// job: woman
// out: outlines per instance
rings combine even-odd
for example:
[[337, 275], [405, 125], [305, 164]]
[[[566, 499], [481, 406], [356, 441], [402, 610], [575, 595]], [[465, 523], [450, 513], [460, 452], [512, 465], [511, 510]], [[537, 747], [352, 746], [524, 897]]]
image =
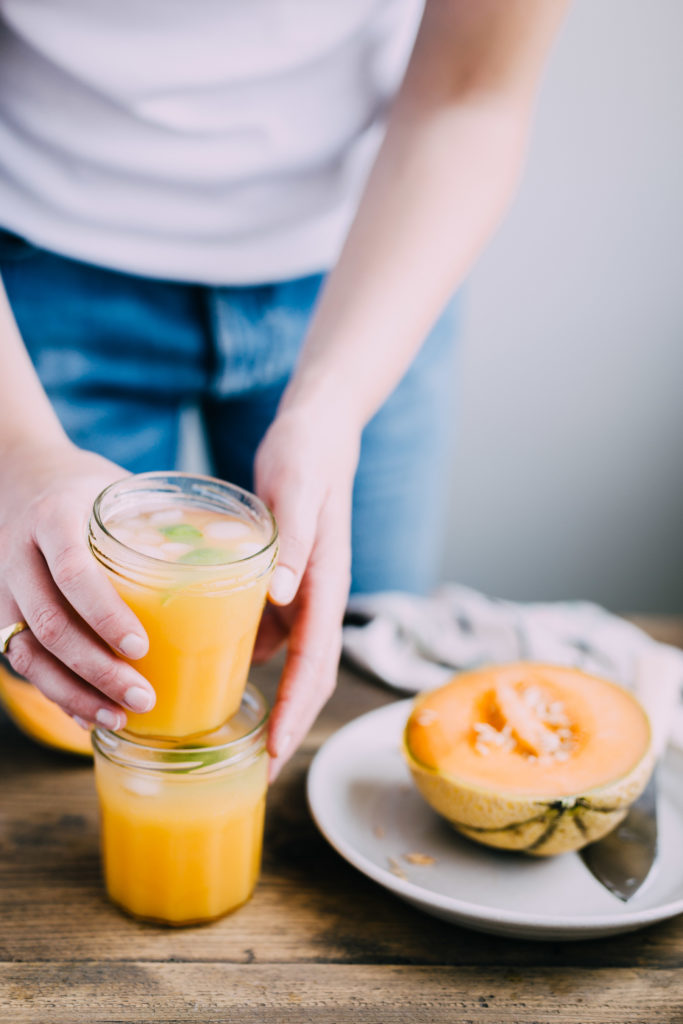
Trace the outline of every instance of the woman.
[[354, 589], [425, 588], [433, 570], [452, 350], [450, 325], [441, 321], [422, 344], [503, 214], [518, 179], [539, 75], [565, 6], [564, 0], [428, 0], [423, 14], [415, 0], [346, 0], [342, 3], [206, 0], [191, 5], [77, 0], [0, 0], [0, 267], [7, 295], [0, 312], [3, 375], [0, 385], [0, 622], [9, 661], [75, 718], [116, 727], [154, 701], [149, 683], [112, 652], [136, 659], [148, 648], [139, 624], [103, 579], [84, 545], [84, 527], [95, 494], [126, 470], [166, 468], [174, 459], [180, 408], [191, 400], [203, 408], [216, 473], [254, 488], [272, 508], [280, 525], [281, 552], [255, 654], [263, 659], [285, 640], [289, 649], [268, 741], [275, 773], [296, 747], [334, 686], [351, 563]]

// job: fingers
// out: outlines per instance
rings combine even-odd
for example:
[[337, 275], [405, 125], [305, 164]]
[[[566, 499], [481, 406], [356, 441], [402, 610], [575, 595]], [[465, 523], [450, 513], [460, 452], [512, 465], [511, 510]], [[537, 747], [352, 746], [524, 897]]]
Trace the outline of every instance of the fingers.
[[283, 645], [289, 634], [289, 627], [278, 615], [279, 610], [272, 606], [267, 606], [265, 610], [260, 624], [252, 657], [254, 662], [259, 663], [266, 661]]
[[269, 778], [271, 782], [275, 780], [283, 767], [303, 740], [324, 705], [332, 694], [336, 684], [338, 663], [341, 646], [341, 635], [338, 641], [331, 642], [323, 655], [316, 657], [316, 652], [306, 653], [302, 650], [295, 651], [288, 657], [283, 675], [282, 692], [274, 711], [267, 749], [271, 755]]
[[120, 598], [95, 561], [83, 539], [82, 525], [76, 515], [57, 509], [58, 514], [50, 518], [43, 516], [36, 525], [35, 538], [57, 587], [79, 615], [108, 645], [128, 658], [137, 659], [146, 654], [149, 647], [148, 639], [135, 615]]
[[292, 601], [297, 592], [313, 547], [317, 524], [317, 505], [300, 481], [286, 481], [279, 481], [271, 499], [270, 504], [278, 526], [279, 536], [279, 548], [278, 561], [270, 583], [269, 595], [274, 604], [285, 605]]
[[34, 684], [50, 699], [54, 701], [68, 714], [87, 723], [95, 722], [109, 729], [118, 730], [125, 726], [126, 716], [122, 709], [79, 679], [45, 650], [30, 632], [24, 631], [11, 640], [6, 656], [15, 672]]
[[[56, 586], [40, 553], [35, 547], [27, 545], [22, 556], [21, 571], [12, 571], [6, 580], [21, 617], [27, 622], [32, 634], [30, 646], [10, 644], [10, 651], [22, 650], [26, 653], [18, 655], [21, 662], [30, 657], [30, 663], [18, 666], [10, 659], [15, 669], [43, 689], [44, 684], [39, 671], [50, 664], [50, 679], [55, 680], [57, 668], [52, 662], [61, 662], [65, 669], [60, 675], [63, 686], [53, 692], [68, 695], [75, 679], [88, 684], [115, 702], [135, 712], [145, 712], [153, 707], [156, 699], [152, 687], [138, 671], [113, 653], [72, 610]], [[53, 659], [46, 662], [45, 657], [36, 658], [36, 642]], [[104, 584], [105, 598], [108, 581], [98, 574], [100, 587]], [[115, 616], [117, 612], [115, 603], [111, 614]], [[54, 696], [55, 700], [61, 704], [60, 696]], [[97, 621], [97, 615], [90, 615]]]
[[69, 447], [63, 450], [52, 449], [48, 459], [44, 452], [28, 453], [26, 466], [12, 468], [14, 484], [3, 495], [0, 523], [0, 622], [25, 620], [30, 629], [12, 640], [8, 653], [11, 665], [74, 716], [114, 727], [126, 721], [120, 705], [140, 713], [152, 708], [156, 695], [143, 676], [114, 652], [132, 660], [144, 656], [150, 644], [135, 614], [123, 602], [87, 548], [86, 527], [94, 495], [124, 471], [109, 462]]
[[321, 514], [320, 537], [312, 556], [299, 597], [300, 604], [290, 637], [288, 655], [271, 721], [268, 748], [272, 758], [270, 775], [273, 780], [285, 762], [304, 737], [322, 707], [334, 690], [341, 647], [341, 627], [349, 586], [349, 566], [350, 560], [348, 534], [326, 507]]
[[[281, 408], [262, 441], [256, 454], [254, 469], [256, 491], [272, 510], [278, 524], [280, 546], [278, 562], [270, 584], [269, 595], [273, 603], [280, 606], [289, 604], [297, 593], [317, 539], [323, 535], [320, 517], [330, 498], [335, 496], [337, 517], [347, 517], [360, 446], [360, 431], [346, 429], [339, 435], [334, 412], [317, 410], [290, 403], [286, 409]], [[349, 539], [341, 532], [343, 549], [348, 549]], [[331, 517], [326, 530], [335, 527]], [[338, 435], [331, 444], [332, 431]]]

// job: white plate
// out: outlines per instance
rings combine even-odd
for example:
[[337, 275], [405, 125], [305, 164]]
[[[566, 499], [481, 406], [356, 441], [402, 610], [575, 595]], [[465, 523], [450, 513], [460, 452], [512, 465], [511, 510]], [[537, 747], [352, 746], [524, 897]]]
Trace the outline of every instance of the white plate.
[[[413, 701], [407, 700], [388, 705], [354, 720], [331, 737], [315, 755], [308, 777], [308, 801], [314, 820], [331, 845], [356, 868], [403, 899], [434, 916], [485, 932], [530, 938], [583, 939], [630, 931], [683, 912], [683, 755], [671, 751], [659, 771], [659, 857], [644, 887], [625, 904], [600, 885], [575, 853], [547, 859], [497, 852], [471, 842], [460, 836], [427, 806], [415, 789], [399, 748], [402, 731]], [[404, 858], [412, 852], [435, 858], [433, 865], [415, 865]]]

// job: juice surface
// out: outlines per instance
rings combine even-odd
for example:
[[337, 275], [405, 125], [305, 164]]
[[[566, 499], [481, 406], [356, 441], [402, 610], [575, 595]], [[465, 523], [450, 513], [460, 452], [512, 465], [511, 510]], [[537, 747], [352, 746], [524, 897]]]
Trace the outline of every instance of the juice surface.
[[215, 729], [238, 709], [243, 694], [259, 621], [266, 597], [270, 571], [259, 572], [252, 556], [266, 548], [270, 539], [263, 526], [219, 511], [175, 503], [160, 508], [158, 503], [149, 508], [114, 515], [105, 522], [110, 534], [129, 548], [154, 560], [154, 573], [144, 578], [106, 568], [112, 583], [146, 629], [150, 643], [149, 654], [133, 663], [154, 687], [158, 698], [155, 707], [146, 714], [128, 713], [128, 728], [139, 735], [173, 737], [188, 736]]
[[251, 895], [260, 870], [268, 757], [263, 753], [246, 766], [213, 777], [180, 775], [160, 779], [157, 772], [126, 770], [100, 757], [96, 757], [96, 779], [100, 805], [102, 850], [107, 891], [113, 901], [137, 917], [176, 925], [196, 923], [217, 918], [243, 904]]
[[259, 524], [219, 511], [176, 502], [165, 506], [156, 498], [148, 508], [120, 511], [111, 515], [106, 522], [107, 529], [115, 538], [134, 550], [166, 562], [187, 565], [217, 565], [233, 563], [256, 553], [266, 545], [268, 538]]

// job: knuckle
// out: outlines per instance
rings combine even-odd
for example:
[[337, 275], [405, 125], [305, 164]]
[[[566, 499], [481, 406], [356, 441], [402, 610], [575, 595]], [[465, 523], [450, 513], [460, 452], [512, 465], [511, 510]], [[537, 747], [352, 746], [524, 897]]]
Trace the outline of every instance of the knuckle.
[[94, 672], [88, 674], [88, 681], [97, 689], [108, 694], [110, 694], [118, 689], [120, 685], [118, 666], [113, 662], [107, 661], [98, 665]]
[[121, 630], [121, 625], [118, 613], [111, 611], [107, 611], [96, 615], [90, 620], [92, 627], [97, 634], [104, 638], [118, 634]]
[[50, 649], [58, 645], [68, 627], [68, 619], [59, 607], [49, 606], [38, 610], [31, 623], [31, 630], [39, 642], [45, 647]]
[[56, 555], [54, 562], [52, 573], [55, 582], [61, 590], [70, 589], [82, 576], [85, 570], [83, 562], [83, 554], [79, 547], [68, 546]]
[[62, 675], [52, 677], [48, 690], [39, 687], [45, 697], [71, 717], [75, 715], [88, 719], [91, 715], [92, 697], [85, 691], [81, 685], [67, 679]]
[[298, 571], [303, 567], [310, 549], [310, 545], [303, 536], [291, 535], [291, 534], [281, 538], [279, 564], [287, 566]]
[[33, 523], [37, 525], [45, 521], [52, 521], [62, 518], [64, 506], [64, 497], [61, 491], [48, 490], [44, 491], [37, 495], [29, 507], [30, 515]]
[[72, 694], [71, 693], [66, 696], [60, 698], [59, 701], [55, 701], [62, 710], [71, 717], [78, 715], [82, 717], [87, 718], [89, 714], [86, 704], [78, 693]]
[[15, 640], [9, 647], [6, 655], [14, 671], [24, 678], [30, 678], [34, 661], [33, 655], [28, 644], [24, 642], [18, 642]]
[[310, 471], [298, 465], [286, 464], [281, 461], [270, 465], [265, 469], [256, 465], [257, 488], [263, 498], [274, 510], [278, 521], [285, 520], [296, 521], [298, 517], [305, 516], [308, 508], [317, 503], [316, 497], [319, 489], [319, 480], [311, 475]]
[[292, 565], [300, 565], [302, 569], [313, 552], [315, 539], [315, 524], [303, 521], [302, 517], [298, 517], [293, 521], [297, 524], [291, 527], [287, 524], [283, 524], [280, 535], [280, 553], [279, 560], [281, 564]]
[[7, 526], [1, 526], [0, 531], [0, 578], [6, 583], [12, 578], [16, 578], [24, 569], [29, 554], [30, 546], [22, 536]]

